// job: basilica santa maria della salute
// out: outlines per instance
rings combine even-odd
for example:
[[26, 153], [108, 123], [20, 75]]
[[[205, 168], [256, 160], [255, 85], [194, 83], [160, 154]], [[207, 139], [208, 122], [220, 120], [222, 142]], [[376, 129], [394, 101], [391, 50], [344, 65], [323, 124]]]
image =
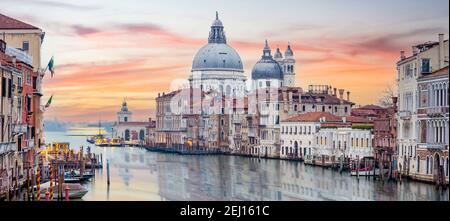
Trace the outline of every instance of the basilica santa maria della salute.
[[[193, 60], [191, 74], [189, 78], [190, 85], [194, 88], [199, 88], [204, 92], [215, 91], [228, 97], [244, 97], [246, 94], [246, 83], [247, 79], [245, 74], [242, 60], [237, 51], [228, 44], [223, 25], [216, 11], [216, 17], [212, 24], [208, 39], [208, 43], [197, 52]], [[252, 90], [269, 86], [276, 87], [286, 86], [291, 87], [295, 86], [295, 59], [290, 44], [287, 47], [284, 58], [278, 47], [274, 58], [272, 55], [267, 40], [266, 41], [261, 60], [254, 65], [251, 75]]]

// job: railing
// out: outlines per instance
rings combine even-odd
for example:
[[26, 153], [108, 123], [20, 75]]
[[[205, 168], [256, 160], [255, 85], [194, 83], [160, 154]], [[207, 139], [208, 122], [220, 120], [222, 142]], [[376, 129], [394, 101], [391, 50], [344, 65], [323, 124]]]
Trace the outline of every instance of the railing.
[[411, 117], [411, 111], [401, 111], [398, 113], [400, 118], [404, 120], [410, 119]]
[[427, 145], [426, 143], [426, 147], [427, 149], [438, 150], [445, 150], [446, 148], [446, 144], [440, 143], [428, 143]]
[[427, 109], [427, 115], [432, 116], [437, 115], [441, 115], [447, 113], [448, 113], [449, 110], [448, 107], [432, 107]]
[[15, 143], [14, 142], [11, 142], [7, 143], [0, 143], [0, 155], [2, 154], [6, 154], [12, 152], [14, 152], [16, 149]]

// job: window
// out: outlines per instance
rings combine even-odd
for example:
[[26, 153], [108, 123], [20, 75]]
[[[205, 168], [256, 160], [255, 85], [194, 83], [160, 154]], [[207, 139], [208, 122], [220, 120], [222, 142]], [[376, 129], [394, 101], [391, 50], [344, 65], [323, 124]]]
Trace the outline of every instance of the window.
[[322, 106], [322, 112], [325, 112], [325, 106]]
[[302, 111], [305, 112], [306, 110], [306, 108], [304, 104], [302, 107]]
[[420, 171], [420, 157], [417, 157], [417, 173], [421, 172]]
[[27, 41], [23, 41], [22, 48], [23, 51], [28, 51], [29, 49], [29, 42]]
[[422, 73], [430, 73], [431, 71], [430, 63], [430, 59], [422, 59]]
[[13, 89], [13, 84], [12, 79], [8, 79], [8, 98], [11, 98], [12, 97]]
[[2, 97], [6, 97], [7, 96], [6, 89], [6, 78], [2, 77]]

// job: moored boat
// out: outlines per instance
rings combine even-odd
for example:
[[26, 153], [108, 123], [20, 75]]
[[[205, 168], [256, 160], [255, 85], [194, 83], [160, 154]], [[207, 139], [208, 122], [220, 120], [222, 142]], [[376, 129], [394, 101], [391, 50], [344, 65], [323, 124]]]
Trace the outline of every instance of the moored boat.
[[[69, 199], [80, 199], [89, 191], [79, 183], [63, 183], [63, 197], [65, 197], [65, 190], [67, 186], [69, 189]], [[47, 182], [40, 185], [40, 195], [41, 199], [45, 199], [47, 190], [50, 191], [50, 182]], [[53, 188], [52, 186], [53, 193], [53, 197], [55, 200], [58, 196], [58, 183], [53, 183]], [[35, 185], [35, 189], [37, 188]]]
[[123, 143], [122, 139], [117, 138], [113, 138], [112, 140], [111, 138], [109, 145], [115, 147], [125, 146], [124, 145], [124, 141]]

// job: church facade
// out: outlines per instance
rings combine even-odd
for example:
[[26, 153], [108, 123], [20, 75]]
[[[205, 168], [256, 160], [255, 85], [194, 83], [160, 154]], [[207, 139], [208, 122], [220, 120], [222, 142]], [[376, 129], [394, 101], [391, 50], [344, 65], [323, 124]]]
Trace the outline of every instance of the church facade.
[[127, 103], [124, 99], [121, 109], [117, 114], [117, 120], [113, 126], [112, 131], [112, 138], [116, 138], [121, 139], [127, 144], [143, 144], [146, 139], [146, 133], [147, 129], [145, 128], [150, 125], [148, 122], [144, 122], [132, 121], [132, 112], [128, 108]]

